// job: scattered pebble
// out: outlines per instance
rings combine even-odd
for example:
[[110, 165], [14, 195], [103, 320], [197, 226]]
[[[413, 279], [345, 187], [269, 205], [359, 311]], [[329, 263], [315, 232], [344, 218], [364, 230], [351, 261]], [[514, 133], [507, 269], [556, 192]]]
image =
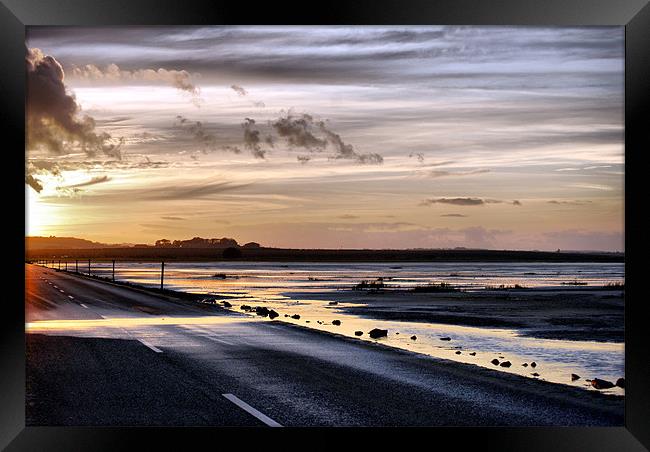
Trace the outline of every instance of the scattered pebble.
[[579, 375], [575, 374], [571, 374], [571, 381], [575, 381], [579, 379], [580, 377]]
[[506, 367], [506, 368], [511, 366], [511, 362], [509, 361], [505, 361], [501, 363], [500, 364], [501, 367]]
[[362, 336], [363, 334], [363, 332], [361, 331], [355, 331], [355, 335], [358, 336]]
[[528, 363], [523, 363], [522, 366], [524, 367], [528, 367]]
[[341, 321], [339, 320], [333, 320], [332, 323], [332, 325], [339, 326], [341, 325]]
[[534, 368], [537, 366], [536, 362], [532, 361], [534, 362], [531, 362], [530, 366]]
[[474, 356], [476, 355], [476, 352], [473, 352], [469, 353], [469, 355]]
[[291, 316], [291, 318], [296, 319], [300, 319], [300, 315], [296, 314], [295, 314]]
[[441, 337], [440, 340], [443, 341], [449, 341], [452, 339], [449, 337]]
[[621, 388], [625, 388], [625, 378], [619, 378], [616, 382], [616, 386], [620, 387]]
[[500, 363], [498, 359], [494, 358], [496, 359], [494, 359], [490, 362], [494, 365], [499, 365], [499, 363]]
[[530, 374], [535, 377], [537, 377], [541, 375], [539, 374], [535, 372], [535, 373]]
[[596, 378], [591, 381], [592, 388], [593, 387], [598, 390], [603, 389], [607, 389], [611, 388], [615, 386], [615, 384], [609, 381]]
[[415, 335], [411, 336], [410, 339], [414, 341], [417, 340], [417, 336]]
[[463, 352], [460, 351], [456, 351], [455, 354], [459, 355]]

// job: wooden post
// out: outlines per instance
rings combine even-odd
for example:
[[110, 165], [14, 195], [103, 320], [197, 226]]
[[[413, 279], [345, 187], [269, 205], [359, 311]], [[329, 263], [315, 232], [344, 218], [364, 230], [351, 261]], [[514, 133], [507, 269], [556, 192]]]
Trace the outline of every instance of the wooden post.
[[75, 272], [78, 273], [79, 273], [78, 264], [78, 260], [79, 259], [75, 260]]
[[115, 260], [112, 260], [112, 280], [115, 281]]
[[66, 259], [65, 264], [65, 270], [67, 273], [68, 269], [68, 262]]
[[61, 260], [59, 260], [58, 263], [58, 269], [60, 272], [61, 268]]
[[90, 277], [91, 274], [91, 261], [92, 260], [88, 259], [88, 273]]
[[164, 271], [165, 265], [164, 260], [161, 264], [161, 275], [160, 284], [160, 288], [161, 292], [163, 290], [164, 282]]

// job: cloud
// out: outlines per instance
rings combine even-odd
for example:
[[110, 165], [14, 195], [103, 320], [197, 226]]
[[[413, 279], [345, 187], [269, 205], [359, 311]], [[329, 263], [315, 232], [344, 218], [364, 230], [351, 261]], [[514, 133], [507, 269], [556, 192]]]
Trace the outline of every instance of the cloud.
[[238, 85], [234, 85], [234, 84], [230, 86], [232, 90], [233, 90], [240, 96], [246, 96], [248, 93], [244, 88]]
[[470, 198], [434, 198], [423, 200], [420, 205], [445, 204], [455, 205], [462, 206], [475, 206], [483, 205], [487, 202], [480, 198]]
[[[241, 125], [244, 130], [244, 147], [250, 150], [256, 158], [264, 159], [267, 151], [261, 148], [261, 144], [260, 131], [255, 128], [256, 121], [250, 118], [245, 118], [245, 121]], [[272, 146], [272, 139], [268, 138], [265, 142]]]
[[[200, 146], [200, 150], [204, 153], [218, 149], [217, 137], [206, 129], [201, 121], [191, 121], [187, 118], [177, 114], [174, 127], [178, 128], [187, 135], [189, 135], [193, 141], [197, 142]], [[229, 149], [230, 150], [237, 153], [235, 148]]]
[[343, 219], [358, 219], [359, 217], [359, 216], [348, 214], [342, 214], [344, 215], [340, 215], [336, 218]]
[[102, 175], [104, 176], [99, 176], [93, 177], [89, 180], [84, 182], [71, 185], [57, 187], [57, 189], [64, 189], [79, 188], [98, 184], [110, 181], [111, 179], [106, 175]]
[[383, 157], [376, 153], [365, 153], [361, 154], [356, 151], [352, 145], [344, 142], [340, 135], [332, 131], [324, 121], [315, 121], [312, 115], [308, 114], [303, 114], [296, 116], [289, 113], [270, 123], [279, 137], [284, 138], [291, 147], [303, 148], [313, 152], [322, 152], [326, 147], [331, 146], [334, 150], [333, 159], [347, 159], [354, 160], [361, 164], [378, 164], [383, 163]]
[[420, 204], [422, 206], [429, 206], [435, 204], [445, 204], [461, 206], [481, 206], [487, 204], [501, 204], [506, 203], [521, 207], [521, 202], [517, 200], [512, 201], [508, 201], [486, 198], [488, 199], [468, 197], [459, 197], [457, 198], [432, 198], [423, 200]]
[[454, 213], [448, 213], [450, 214], [445, 214], [439, 215], [442, 217], [467, 217], [467, 215]]
[[474, 170], [454, 172], [442, 170], [436, 170], [428, 171], [427, 173], [429, 177], [437, 178], [441, 177], [454, 176], [467, 176], [471, 175], [482, 174], [490, 172], [490, 169], [478, 169]]
[[139, 69], [131, 71], [122, 69], [117, 65], [112, 63], [101, 69], [93, 64], [89, 64], [79, 67], [73, 67], [71, 73], [71, 78], [96, 81], [119, 82], [160, 82], [168, 84], [181, 91], [190, 94], [194, 102], [200, 101], [200, 89], [193, 83], [191, 74], [185, 70], [168, 70], [163, 68], [155, 69]]
[[174, 216], [162, 216], [161, 219], [168, 220], [177, 221], [181, 221], [185, 220], [185, 218]]
[[578, 206], [588, 204], [589, 204], [593, 201], [585, 200], [551, 200], [547, 201], [548, 204], [561, 205], [569, 205]]
[[89, 156], [100, 154], [120, 160], [122, 140], [115, 140], [107, 133], [97, 133], [95, 120], [89, 116], [80, 116], [80, 108], [73, 94], [69, 93], [64, 82], [65, 76], [63, 68], [58, 61], [51, 56], [45, 55], [39, 48], [28, 49], [26, 60], [27, 76], [27, 97], [26, 101], [27, 133], [26, 139], [28, 150], [43, 149], [56, 155], [62, 155], [80, 151]]
[[194, 200], [202, 198], [208, 198], [221, 193], [234, 190], [244, 186], [243, 184], [235, 184], [228, 182], [209, 182], [203, 183], [197, 182], [193, 182], [182, 185], [178, 184], [172, 187], [165, 186], [154, 189], [145, 189], [132, 193], [131, 197], [137, 197], [144, 200]]
[[287, 140], [288, 144], [293, 147], [299, 147], [311, 150], [323, 150], [327, 144], [326, 140], [318, 138], [312, 133], [311, 128], [313, 124], [313, 119], [310, 115], [306, 114], [296, 117], [288, 113], [286, 117], [281, 117], [271, 124], [279, 136]]
[[28, 185], [37, 192], [40, 193], [43, 189], [43, 187], [40, 181], [30, 174], [26, 174], [26, 184]]

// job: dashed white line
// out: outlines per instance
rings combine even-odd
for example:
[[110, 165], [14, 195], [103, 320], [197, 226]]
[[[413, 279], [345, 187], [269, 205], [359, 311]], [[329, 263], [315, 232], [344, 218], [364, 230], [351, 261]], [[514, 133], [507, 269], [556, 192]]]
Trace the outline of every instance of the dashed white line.
[[142, 339], [138, 339], [139, 343], [140, 342], [144, 345], [152, 350], [157, 353], [162, 353], [162, 350], [150, 344], [144, 340]]
[[258, 419], [267, 425], [271, 427], [282, 427], [282, 425], [262, 413], [237, 397], [232, 394], [221, 394], [230, 401]]
[[81, 303], [80, 302], [80, 306], [82, 306], [84, 308], [88, 309], [88, 308], [85, 304]]
[[65, 293], [65, 291], [60, 289], [59, 291], [62, 293]]
[[68, 298], [72, 300], [73, 298], [74, 300], [74, 296], [68, 295]]

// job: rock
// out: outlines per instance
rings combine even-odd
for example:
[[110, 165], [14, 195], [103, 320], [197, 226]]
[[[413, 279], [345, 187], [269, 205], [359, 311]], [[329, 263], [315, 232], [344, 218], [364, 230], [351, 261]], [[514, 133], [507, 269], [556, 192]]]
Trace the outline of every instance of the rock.
[[532, 361], [534, 362], [531, 362], [530, 366], [534, 368], [537, 366], [536, 362]]
[[340, 326], [341, 325], [341, 321], [339, 320], [333, 320], [332, 323], [332, 325]]
[[449, 337], [441, 337], [440, 340], [443, 341], [449, 341], [452, 339]]
[[225, 301], [222, 301], [223, 306], [227, 308], [233, 307], [232, 306], [232, 304], [227, 301], [223, 300]]
[[616, 384], [615, 385], [621, 388], [625, 388], [625, 378], [619, 378], [616, 382]]
[[284, 317], [289, 317], [289, 315], [288, 314], [284, 314]]
[[305, 323], [310, 323], [310, 321], [308, 320], [306, 320]]
[[471, 356], [475, 356], [476, 354], [476, 352], [472, 352], [468, 354]]
[[361, 331], [355, 331], [355, 335], [358, 336], [362, 336], [363, 334], [363, 332]]
[[575, 381], [579, 379], [580, 377], [579, 375], [575, 374], [572, 373], [571, 376], [571, 381]]
[[380, 329], [375, 328], [368, 333], [371, 338], [376, 339], [382, 337], [386, 337], [388, 333], [388, 330]]
[[607, 389], [611, 388], [615, 386], [615, 384], [609, 381], [596, 378], [591, 381], [592, 388], [593, 387], [599, 390], [603, 389]]
[[411, 336], [410, 339], [414, 341], [417, 340], [417, 336], [415, 335]]
[[323, 324], [323, 322], [319, 320], [319, 321], [316, 322], [319, 324]]
[[255, 308], [255, 310], [256, 314], [260, 316], [267, 317], [269, 314], [269, 309], [265, 307], [261, 307], [259, 306]]
[[503, 361], [505, 362], [501, 362], [500, 365], [501, 367], [505, 367], [507, 368], [511, 366], [511, 362], [509, 361]]
[[523, 363], [522, 366], [524, 367], [528, 367], [528, 363]]
[[494, 365], [499, 365], [499, 363], [500, 363], [498, 359], [494, 358], [496, 359], [494, 359], [490, 362]]
[[248, 305], [241, 305], [240, 308], [241, 310], [248, 311], [252, 310], [252, 307]]
[[456, 351], [455, 354], [460, 355], [461, 353], [461, 351]]
[[397, 332], [394, 334], [398, 335], [401, 333]]
[[269, 318], [272, 319], [273, 319], [279, 316], [279, 315], [276, 311], [272, 310], [269, 310], [268, 313]]
[[300, 315], [296, 314], [295, 314], [290, 317], [297, 320], [298, 319], [300, 319]]
[[332, 301], [328, 303], [328, 305], [333, 306], [338, 305], [338, 302], [336, 301]]
[[530, 374], [535, 377], [537, 377], [541, 375], [539, 374], [535, 372], [535, 373]]

